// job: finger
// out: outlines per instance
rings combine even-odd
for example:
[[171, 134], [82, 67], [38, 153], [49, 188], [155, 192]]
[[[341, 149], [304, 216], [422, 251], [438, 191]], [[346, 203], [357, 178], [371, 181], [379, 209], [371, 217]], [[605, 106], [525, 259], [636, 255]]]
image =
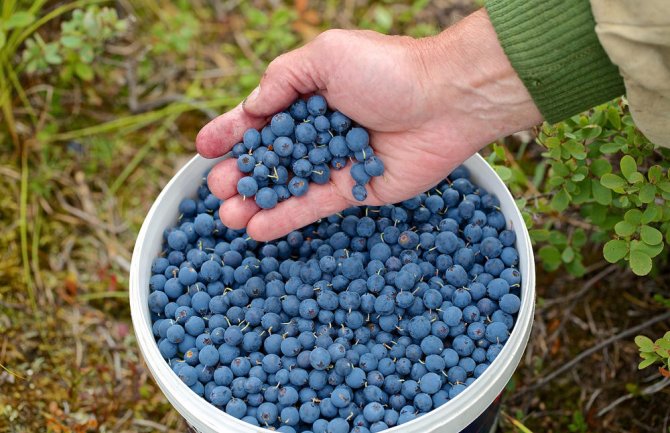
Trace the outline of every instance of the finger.
[[219, 116], [204, 126], [199, 132], [196, 138], [196, 150], [203, 156], [207, 158], [214, 158], [226, 154], [237, 143], [241, 141], [245, 131], [250, 128], [262, 128], [266, 122], [266, 118], [257, 118], [246, 113], [240, 104], [230, 111], [224, 114]]
[[211, 192], [217, 197], [223, 200], [225, 200], [237, 194], [237, 184], [240, 179], [245, 176], [237, 167], [237, 160], [234, 158], [230, 158], [222, 161], [214, 166], [208, 175], [207, 182]]
[[313, 42], [280, 56], [271, 62], [261, 80], [260, 84], [244, 102], [243, 107], [244, 111], [252, 116], [267, 117], [286, 108], [301, 94], [308, 94], [323, 88], [319, 69], [322, 63], [317, 60], [322, 56]]
[[219, 210], [220, 219], [225, 226], [235, 230], [239, 230], [245, 228], [250, 220], [260, 209], [256, 204], [253, 198], [244, 198], [240, 195], [236, 195], [223, 202]]
[[323, 185], [311, 184], [307, 193], [301, 197], [293, 197], [278, 204], [275, 208], [261, 211], [255, 214], [249, 221], [247, 227], [247, 233], [254, 239], [258, 241], [266, 241], [273, 240], [320, 219], [338, 212], [351, 206], [351, 202], [337, 189], [339, 188], [333, 183]]

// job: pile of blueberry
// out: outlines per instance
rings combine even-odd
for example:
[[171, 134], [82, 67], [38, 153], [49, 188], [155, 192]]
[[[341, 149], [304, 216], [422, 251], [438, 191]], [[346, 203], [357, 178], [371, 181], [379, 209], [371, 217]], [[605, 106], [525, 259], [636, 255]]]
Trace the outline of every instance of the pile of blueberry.
[[160, 352], [181, 380], [196, 393], [225, 412], [248, 423], [290, 433], [375, 433], [414, 419], [450, 401], [481, 375], [498, 355], [513, 328], [520, 305], [520, 278], [515, 233], [507, 229], [497, 198], [470, 182], [467, 170], [460, 167], [435, 189], [398, 204], [375, 207], [354, 207], [293, 232], [278, 241], [259, 244], [242, 231], [226, 228], [218, 217], [218, 203], [203, 182], [196, 200], [184, 199], [179, 206], [179, 225], [164, 232], [165, 249], [153, 262], [149, 301], [154, 333]]
[[237, 183], [237, 192], [244, 197], [255, 197], [256, 204], [263, 209], [273, 208], [280, 202], [294, 196], [299, 197], [307, 192], [310, 181], [319, 184], [326, 184], [330, 177], [330, 168], [338, 170], [345, 167], [349, 159], [354, 161], [349, 172], [356, 183], [352, 190], [353, 197], [360, 202], [367, 198], [366, 185], [372, 177], [381, 176], [384, 171], [383, 162], [376, 156], [369, 144], [369, 136], [365, 129], [352, 125], [352, 121], [339, 111], [330, 112], [323, 96], [315, 95], [306, 100], [297, 99], [286, 112], [281, 112], [273, 116], [270, 123], [261, 130], [249, 129], [243, 134], [243, 142], [236, 144], [231, 151], [241, 172], [248, 174]]

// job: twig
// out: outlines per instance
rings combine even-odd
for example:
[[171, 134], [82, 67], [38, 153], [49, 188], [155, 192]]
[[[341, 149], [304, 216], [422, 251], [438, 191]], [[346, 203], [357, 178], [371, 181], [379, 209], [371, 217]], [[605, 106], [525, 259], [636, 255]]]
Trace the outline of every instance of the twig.
[[[650, 395], [660, 391], [669, 385], [670, 385], [670, 379], [665, 378], [642, 390], [639, 395]], [[597, 416], [601, 417], [614, 408], [620, 404], [624, 402], [637, 396], [629, 393], [617, 399], [604, 408], [600, 410], [597, 414]]]
[[616, 265], [610, 265], [588, 280], [584, 285], [578, 292], [574, 292], [564, 297], [546, 300], [543, 305], [542, 309], [545, 309], [550, 306], [561, 303], [576, 299], [578, 299], [591, 289], [595, 284], [608, 275], [616, 270], [619, 267]]
[[666, 312], [632, 328], [630, 328], [607, 339], [596, 345], [582, 352], [569, 362], [565, 364], [538, 382], [526, 388], [526, 391], [535, 390], [545, 385], [565, 372], [571, 369], [585, 358], [620, 339], [628, 337], [637, 333], [647, 328], [656, 323], [670, 319], [670, 312]]
[[153, 421], [142, 419], [135, 419], [132, 424], [144, 427], [149, 427], [159, 431], [166, 432], [168, 431], [168, 427], [162, 424]]
[[99, 218], [69, 204], [65, 199], [61, 193], [57, 193], [57, 199], [63, 209], [72, 215], [84, 221], [93, 226], [100, 228], [112, 233], [121, 233], [127, 230], [127, 226], [123, 225], [116, 227], [101, 221]]
[[[566, 318], [571, 315], [572, 312], [577, 304], [578, 300], [598, 282], [610, 273], [617, 269], [617, 265], [611, 265], [596, 274], [586, 282], [580, 291], [568, 296], [559, 299], [560, 301], [565, 300], [573, 300], [570, 304], [563, 312], [564, 319], [560, 322], [557, 328], [550, 334], [546, 340], [546, 345], [551, 346], [556, 338], [559, 336], [568, 321]], [[535, 313], [541, 313], [547, 306], [552, 305], [552, 301], [547, 301], [543, 307]], [[544, 351], [543, 361], [546, 357], [548, 351]]]

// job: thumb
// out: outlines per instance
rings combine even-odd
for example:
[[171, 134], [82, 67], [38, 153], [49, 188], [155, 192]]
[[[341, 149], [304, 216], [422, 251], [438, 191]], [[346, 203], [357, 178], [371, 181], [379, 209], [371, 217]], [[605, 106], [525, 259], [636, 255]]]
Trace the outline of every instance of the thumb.
[[270, 63], [259, 84], [243, 102], [243, 109], [249, 116], [266, 117], [285, 109], [301, 94], [308, 94], [321, 90], [320, 71], [314, 66], [319, 64], [313, 42], [305, 46], [282, 55], [278, 57]]

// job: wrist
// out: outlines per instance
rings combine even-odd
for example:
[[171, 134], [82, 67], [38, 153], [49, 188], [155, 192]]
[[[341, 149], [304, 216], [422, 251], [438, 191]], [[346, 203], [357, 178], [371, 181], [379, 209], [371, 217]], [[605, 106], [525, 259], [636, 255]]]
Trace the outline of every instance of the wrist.
[[499, 138], [541, 123], [542, 117], [530, 94], [513, 68], [499, 43], [497, 36], [485, 10], [481, 9], [464, 19], [456, 25], [433, 37], [417, 40], [419, 61], [421, 66], [427, 97], [435, 100], [436, 109], [441, 111], [452, 122], [458, 122], [461, 138], [472, 147], [474, 153], [487, 144]]

